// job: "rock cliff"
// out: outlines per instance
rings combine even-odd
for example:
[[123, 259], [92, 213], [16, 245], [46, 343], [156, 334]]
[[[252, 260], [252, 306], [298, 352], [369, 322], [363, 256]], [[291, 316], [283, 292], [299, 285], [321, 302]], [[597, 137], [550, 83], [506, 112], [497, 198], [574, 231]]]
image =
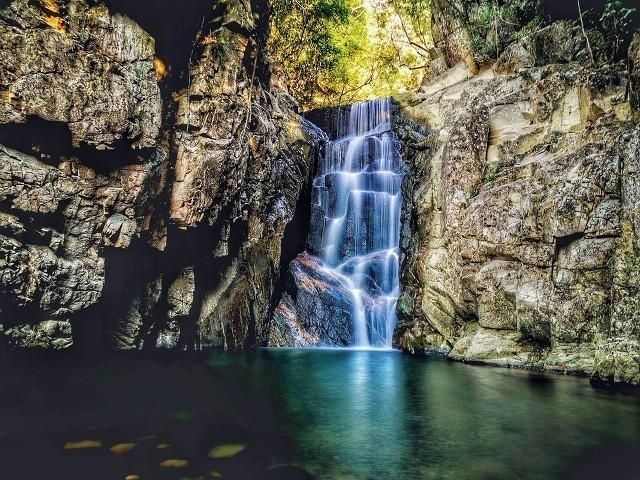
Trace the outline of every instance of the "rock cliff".
[[639, 224], [638, 219], [640, 132], [637, 123], [637, 36], [630, 49], [631, 69], [596, 49], [597, 64], [591, 65], [587, 58], [587, 46], [577, 24], [561, 21], [539, 30], [508, 47], [491, 67], [478, 70], [462, 61], [424, 85], [420, 93], [397, 97], [396, 130], [402, 141], [405, 161], [411, 170], [405, 182], [403, 293], [398, 305], [400, 324], [395, 335], [398, 346], [413, 352], [436, 352], [459, 360], [591, 375], [600, 379], [640, 383], [640, 325], [638, 295]]
[[[88, 348], [107, 343], [117, 349], [211, 345], [237, 348], [264, 343], [266, 325], [279, 292], [280, 270], [295, 256], [281, 245], [298, 245], [306, 227], [300, 213], [318, 138], [298, 114], [294, 99], [272, 88], [265, 48], [269, 17], [263, 0], [219, 2], [162, 0], [151, 9], [116, 0], [15, 0], [0, 10], [0, 190], [0, 331], [4, 344], [64, 349], [75, 343]], [[161, 24], [174, 14], [183, 21], [174, 28]]]

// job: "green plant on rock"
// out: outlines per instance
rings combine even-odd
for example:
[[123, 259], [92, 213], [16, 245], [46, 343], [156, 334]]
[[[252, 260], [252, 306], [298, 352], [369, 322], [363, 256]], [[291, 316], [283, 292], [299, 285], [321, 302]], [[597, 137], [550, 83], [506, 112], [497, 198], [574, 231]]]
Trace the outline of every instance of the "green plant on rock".
[[471, 2], [468, 8], [468, 26], [471, 36], [472, 45], [477, 61], [482, 64], [489, 63], [500, 55], [508, 45], [523, 38], [538, 28], [543, 22], [535, 6], [531, 6], [529, 2], [521, 1], [504, 2], [496, 0], [481, 0], [477, 2]]
[[629, 35], [633, 19], [633, 15], [637, 12], [636, 8], [626, 8], [621, 0], [608, 0], [606, 4], [603, 12], [600, 18], [601, 26], [604, 31], [613, 41], [613, 56], [617, 57], [624, 38]]
[[493, 181], [507, 168], [512, 167], [515, 163], [515, 158], [511, 157], [503, 160], [496, 164], [493, 169], [492, 169], [486, 173], [482, 183], [488, 183]]

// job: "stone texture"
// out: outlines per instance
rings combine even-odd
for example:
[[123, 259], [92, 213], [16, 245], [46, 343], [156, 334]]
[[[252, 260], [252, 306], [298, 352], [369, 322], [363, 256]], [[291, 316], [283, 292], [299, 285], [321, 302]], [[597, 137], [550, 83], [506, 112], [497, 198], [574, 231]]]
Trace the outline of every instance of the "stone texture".
[[155, 324], [160, 314], [159, 303], [163, 294], [162, 285], [163, 287], [162, 277], [160, 277], [149, 283], [131, 299], [126, 310], [123, 315], [118, 318], [114, 324], [114, 328], [110, 333], [112, 347], [117, 350], [138, 350], [143, 348], [145, 339], [153, 332]]
[[168, 290], [167, 296], [167, 300], [169, 308], [168, 313], [169, 318], [185, 317], [189, 315], [193, 306], [195, 287], [195, 279], [193, 267], [185, 267], [180, 273], [177, 279], [171, 285]]
[[[271, 91], [266, 78], [260, 75], [262, 47], [251, 35], [258, 27], [249, 16], [240, 18], [242, 29], [229, 16], [220, 21], [220, 28], [209, 34], [213, 39], [191, 67], [191, 85], [180, 93], [173, 142], [176, 153], [175, 179], [170, 200], [170, 220], [182, 229], [194, 229], [204, 224], [211, 225], [218, 233], [213, 253], [225, 267], [218, 273], [220, 278], [205, 294], [198, 321], [199, 342], [204, 345], [238, 348], [266, 343], [274, 296], [281, 269], [281, 247], [287, 224], [293, 219], [297, 205], [309, 180], [315, 148], [321, 141], [319, 130], [298, 116], [296, 103], [286, 93]], [[225, 55], [214, 55], [215, 49], [223, 43], [226, 47]], [[226, 14], [233, 16], [237, 10], [229, 9]], [[304, 237], [304, 232], [295, 232], [299, 239]]]
[[83, 0], [35, 2], [16, 0], [0, 13], [0, 43], [3, 47], [0, 52], [0, 123], [23, 122], [30, 116], [38, 116], [46, 120], [65, 122], [69, 129], [75, 146], [84, 143], [103, 149], [113, 148], [118, 141], [126, 140], [136, 147], [155, 147], [161, 124], [161, 99], [154, 69], [154, 40], [134, 22], [124, 15], [110, 15], [105, 5], [91, 5]]
[[400, 315], [396, 344], [410, 351], [441, 351], [456, 359], [594, 375], [616, 380], [637, 382], [638, 308], [636, 299], [638, 272], [637, 209], [639, 133], [626, 93], [628, 77], [624, 63], [592, 68], [580, 59], [585, 55], [572, 23], [559, 22], [510, 47], [489, 71], [453, 82], [437, 79], [422, 88], [422, 94], [397, 97], [396, 131], [403, 142], [404, 157], [412, 172], [403, 186], [406, 201], [402, 245], [405, 253], [402, 297], [397, 307]]
[[285, 294], [280, 304], [276, 307], [269, 337], [269, 346], [279, 347], [284, 346], [290, 347], [317, 346], [344, 346], [353, 344], [352, 319], [352, 296], [345, 286], [343, 281], [323, 266], [319, 258], [305, 252], [300, 254], [289, 266], [289, 271], [295, 285], [295, 298]]
[[[281, 260], [281, 245], [306, 187], [320, 133], [298, 115], [294, 99], [270, 88], [270, 68], [264, 55], [269, 13], [260, 2], [235, 0], [204, 5], [202, 29], [186, 43], [183, 73], [178, 65], [165, 65], [156, 58], [155, 40], [127, 15], [111, 13], [103, 3], [80, 0], [14, 1], [0, 11], [0, 141], [0, 185], [0, 322], [7, 332], [18, 327], [37, 332], [43, 321], [67, 322], [85, 332], [95, 328], [94, 334], [116, 349], [195, 347], [209, 345], [233, 348], [264, 344], [281, 271], [293, 256]], [[34, 334], [43, 346], [54, 337], [32, 333], [12, 337], [11, 345], [31, 346]], [[306, 234], [295, 229], [288, 232], [294, 243]], [[136, 18], [146, 21], [136, 9]]]
[[629, 50], [630, 81], [630, 101], [633, 107], [636, 112], [640, 110], [640, 33], [636, 32], [631, 43]]
[[14, 347], [44, 349], [63, 350], [69, 348], [73, 343], [71, 328], [70, 322], [64, 321], [47, 320], [34, 325], [28, 324], [22, 324], [16, 325], [5, 331], [4, 335], [10, 346]]

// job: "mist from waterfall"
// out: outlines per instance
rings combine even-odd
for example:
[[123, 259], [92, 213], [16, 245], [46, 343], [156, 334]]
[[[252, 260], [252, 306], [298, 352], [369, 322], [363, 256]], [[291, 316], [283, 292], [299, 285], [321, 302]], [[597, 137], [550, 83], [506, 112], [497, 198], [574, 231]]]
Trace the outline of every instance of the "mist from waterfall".
[[358, 103], [339, 114], [336, 139], [327, 144], [324, 158], [313, 184], [313, 201], [324, 212], [324, 224], [320, 254], [324, 267], [340, 279], [352, 296], [352, 320], [356, 347], [391, 348], [394, 328], [396, 324], [396, 305], [399, 294], [399, 250], [402, 170], [402, 161], [395, 145], [395, 138], [391, 128], [391, 103], [389, 98]]

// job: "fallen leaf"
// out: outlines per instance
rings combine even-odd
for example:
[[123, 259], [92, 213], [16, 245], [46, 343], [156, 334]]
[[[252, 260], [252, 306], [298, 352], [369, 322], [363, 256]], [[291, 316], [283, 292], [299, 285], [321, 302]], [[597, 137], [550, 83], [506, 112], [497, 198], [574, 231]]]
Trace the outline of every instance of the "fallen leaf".
[[117, 444], [111, 447], [110, 450], [113, 454], [120, 455], [124, 454], [130, 451], [136, 447], [138, 445], [135, 443], [120, 443], [122, 444]]
[[140, 476], [133, 474], [129, 475], [128, 474], [125, 478], [125, 480], [140, 480]]
[[158, 444], [157, 446], [156, 444], [156, 449], [166, 449], [171, 447], [171, 445], [169, 444]]
[[213, 472], [210, 472], [210, 476], [214, 478], [221, 478], [224, 476], [219, 472], [215, 471], [211, 471]]
[[160, 467], [167, 468], [183, 468], [187, 467], [190, 463], [186, 460], [182, 459], [168, 459], [160, 463]]
[[93, 448], [102, 448], [102, 442], [95, 440], [82, 440], [75, 442], [66, 442], [64, 446], [64, 450], [84, 449]]
[[226, 458], [230, 458], [238, 454], [247, 448], [247, 444], [226, 444], [214, 447], [209, 453], [209, 457], [217, 459]]

